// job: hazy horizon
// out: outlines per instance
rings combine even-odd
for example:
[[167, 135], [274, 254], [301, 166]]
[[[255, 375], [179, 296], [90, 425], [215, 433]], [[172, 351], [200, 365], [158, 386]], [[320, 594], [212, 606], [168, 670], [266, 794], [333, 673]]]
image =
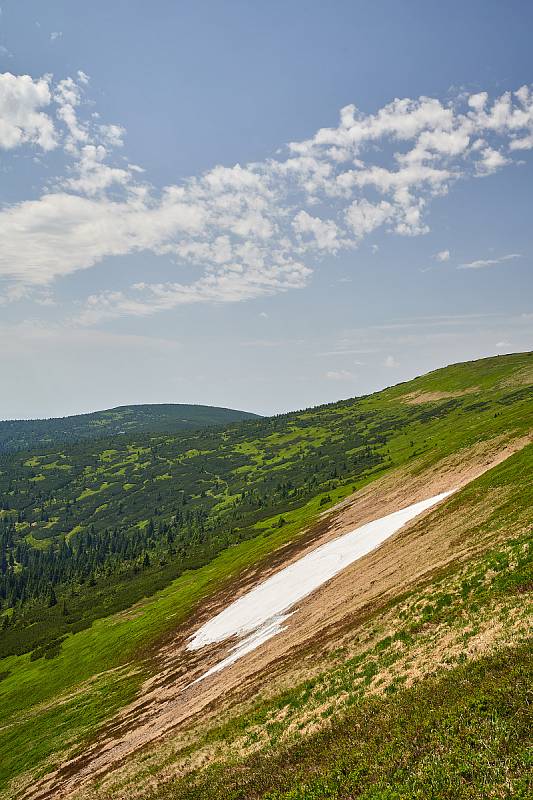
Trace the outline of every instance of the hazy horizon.
[[[105, 411], [111, 411], [119, 408], [135, 406], [152, 405], [172, 405], [199, 406], [212, 407], [212, 404], [199, 402], [195, 403], [189, 403], [178, 401], [168, 401], [162, 400], [152, 403], [124, 403], [117, 405], [99, 408], [91, 408], [60, 415], [53, 415], [46, 417], [18, 417], [0, 418], [0, 422], [19, 421], [35, 421], [81, 415], [92, 414]], [[261, 413], [253, 409], [237, 407], [217, 406], [215, 407], [255, 414], [261, 417], [275, 416], [281, 414], [297, 412], [320, 405], [322, 403], [317, 403], [310, 406], [297, 406], [293, 408], [282, 409], [271, 414], [267, 414]], [[420, 373], [415, 375], [409, 376], [393, 384], [387, 384], [382, 386], [378, 386], [370, 391], [362, 394], [372, 394], [402, 383], [408, 382], [427, 373]], [[360, 395], [347, 395], [325, 402], [330, 403], [340, 402]], [[453, 362], [453, 363], [441, 365], [430, 370], [428, 372], [451, 366], [455, 363], [463, 363], [461, 362]], [[495, 357], [503, 354], [499, 353], [495, 353], [485, 357], [488, 358]], [[514, 355], [510, 353], [508, 355]]]

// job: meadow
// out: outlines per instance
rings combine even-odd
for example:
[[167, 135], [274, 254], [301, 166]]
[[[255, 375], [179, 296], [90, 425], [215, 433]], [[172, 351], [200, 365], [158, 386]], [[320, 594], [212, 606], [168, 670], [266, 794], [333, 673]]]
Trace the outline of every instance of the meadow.
[[[7, 797], [83, 747], [110, 717], [134, 698], [151, 670], [159, 645], [204, 602], [250, 567], [259, 565], [282, 545], [299, 540], [338, 502], [383, 476], [406, 467], [422, 474], [450, 454], [467, 453], [482, 441], [508, 442], [530, 433], [533, 416], [533, 355], [519, 354], [453, 366], [370, 396], [272, 418], [185, 433], [113, 437], [3, 456], [0, 466], [3, 568], [0, 697], [3, 714], [0, 732], [0, 789]], [[411, 600], [425, 597], [424, 610], [410, 626], [431, 624], [445, 615], [483, 614], [497, 595], [523, 600], [528, 584], [524, 571], [532, 501], [531, 445], [462, 491], [463, 502], [472, 505], [499, 487], [492, 517], [482, 519], [497, 538], [483, 556], [487, 564], [461, 581], [474, 581], [472, 591], [459, 587], [453, 601], [438, 600], [437, 581], [452, 585], [452, 573], [436, 576], [427, 587], [414, 587]], [[269, 754], [262, 771], [273, 777], [268, 785], [257, 785], [242, 765], [244, 793], [231, 782], [232, 756], [196, 778], [197, 796], [226, 797], [290, 797], [347, 796], [354, 786], [343, 777], [326, 795], [320, 778], [306, 773], [296, 782], [308, 785], [307, 794], [295, 795], [277, 766], [301, 751], [304, 764], [325, 764], [326, 745], [286, 743], [280, 728], [278, 742], [268, 741], [266, 751], [287, 745], [298, 749]], [[282, 701], [268, 697], [245, 721], [231, 723], [239, 738]], [[368, 653], [359, 664], [364, 692], [385, 667]], [[414, 700], [410, 694], [380, 712], [371, 699], [368, 714], [401, 716]], [[522, 690], [527, 658], [519, 648], [516, 652], [516, 699]], [[494, 686], [507, 687], [508, 662], [495, 660]], [[459, 680], [481, 680], [479, 668], [457, 662]], [[427, 775], [407, 796], [476, 796], [464, 794], [428, 794]], [[368, 794], [369, 798], [401, 797], [409, 769], [392, 794]], [[416, 633], [397, 619], [395, 631], [407, 640]], [[180, 783], [168, 797], [189, 797]], [[338, 697], [345, 679], [339, 677], [330, 692]], [[445, 702], [437, 720], [435, 732], [445, 723]], [[385, 696], [403, 697], [401, 682]], [[427, 732], [426, 748], [435, 745], [437, 733]], [[460, 705], [452, 706], [456, 724], [463, 719]], [[452, 737], [459, 742], [469, 731], [459, 727]], [[496, 573], [489, 588], [479, 574]], [[383, 759], [376, 737], [372, 758]], [[434, 686], [452, 686], [453, 679], [445, 677]], [[338, 742], [351, 727], [343, 722]], [[430, 696], [423, 688], [420, 709]], [[233, 735], [228, 728], [222, 738], [230, 742]], [[380, 645], [381, 658], [387, 658], [387, 647]], [[523, 758], [517, 744], [512, 758]], [[339, 763], [348, 757], [340, 748]]]

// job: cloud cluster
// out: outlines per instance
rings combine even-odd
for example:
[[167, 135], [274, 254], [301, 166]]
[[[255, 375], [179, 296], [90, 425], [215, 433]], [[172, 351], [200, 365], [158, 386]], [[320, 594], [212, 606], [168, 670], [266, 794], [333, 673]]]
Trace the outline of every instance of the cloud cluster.
[[[145, 251], [172, 258], [176, 265], [176, 280], [156, 284], [144, 281], [114, 292], [97, 292], [88, 299], [81, 318], [85, 323], [123, 314], [145, 315], [186, 303], [237, 301], [305, 286], [317, 257], [357, 247], [363, 238], [380, 228], [399, 235], [417, 236], [428, 231], [427, 212], [431, 198], [445, 194], [456, 179], [486, 176], [512, 162], [513, 154], [533, 147], [533, 95], [527, 86], [491, 100], [485, 92], [446, 103], [430, 98], [395, 100], [374, 114], [364, 114], [351, 105], [341, 110], [339, 125], [322, 129], [305, 141], [290, 143], [282, 156], [261, 162], [229, 167], [221, 166], [158, 191], [144, 179], [142, 168], [117, 158], [125, 131], [118, 125], [100, 123], [97, 113], [88, 114], [83, 100], [89, 78], [82, 72], [53, 85], [48, 77], [33, 81], [29, 76], [0, 75], [0, 146], [6, 148], [28, 145], [48, 150], [61, 145], [67, 159], [65, 174], [39, 198], [4, 208], [0, 214], [0, 276], [25, 286], [44, 286], [61, 277], [92, 266], [107, 257]], [[182, 281], [179, 269], [187, 264], [200, 274], [191, 282]], [[450, 259], [448, 250], [436, 255], [441, 262]]]

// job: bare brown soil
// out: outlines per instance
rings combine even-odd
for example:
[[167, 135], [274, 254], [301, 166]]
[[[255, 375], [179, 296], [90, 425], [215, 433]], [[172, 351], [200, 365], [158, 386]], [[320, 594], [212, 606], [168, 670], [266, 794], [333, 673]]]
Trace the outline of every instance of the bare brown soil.
[[304, 537], [292, 545], [280, 549], [259, 569], [245, 573], [228, 589], [217, 594], [162, 647], [156, 657], [157, 668], [136, 700], [116, 716], [82, 755], [66, 763], [27, 790], [25, 797], [37, 800], [48, 798], [91, 797], [94, 781], [116, 770], [148, 747], [195, 724], [268, 689], [275, 676], [295, 679], [305, 662], [342, 645], [342, 641], [370, 612], [386, 605], [389, 600], [450, 562], [466, 558], [484, 546], [481, 540], [464, 540], [461, 535], [466, 522], [449, 514], [440, 506], [426, 513], [406, 526], [379, 548], [353, 564], [310, 596], [289, 620], [285, 631], [228, 668], [193, 686], [191, 682], [224, 656], [229, 648], [227, 643], [191, 653], [185, 650], [186, 638], [208, 619], [249, 588], [317, 546], [356, 527], [440, 492], [462, 487], [524, 446], [530, 438], [523, 438], [510, 443], [500, 439], [490, 441], [451, 456], [422, 473], [416, 473], [415, 466], [399, 470], [367, 486], [340, 504]]
[[407, 394], [400, 398], [404, 402], [410, 405], [415, 405], [447, 399], [459, 397], [480, 391], [479, 387], [470, 387], [461, 391], [449, 392], [444, 391], [422, 392], [415, 392]]

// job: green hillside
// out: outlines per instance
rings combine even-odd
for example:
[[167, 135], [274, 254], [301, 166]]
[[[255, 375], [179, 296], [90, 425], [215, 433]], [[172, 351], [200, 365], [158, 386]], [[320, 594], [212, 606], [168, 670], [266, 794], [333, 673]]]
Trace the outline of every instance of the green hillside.
[[[523, 446], [533, 431], [533, 353], [524, 353], [455, 365], [375, 394], [312, 409], [205, 430], [162, 433], [160, 429], [3, 455], [0, 464], [0, 529], [1, 567], [0, 702], [5, 717], [0, 733], [0, 790], [8, 797], [26, 796], [24, 788], [96, 740], [106, 721], [138, 696], [142, 683], [159, 669], [158, 646], [209, 598], [228, 590], [246, 568], [260, 566], [288, 542], [295, 547], [337, 502], [375, 485], [379, 503], [381, 481], [430, 476], [451, 464], [482, 463], [488, 452], [520, 441], [516, 454], [474, 480], [429, 517], [451, 539], [449, 560], [363, 611], [353, 624], [353, 644], [313, 654], [310, 676], [270, 674], [268, 686], [240, 698], [235, 710], [187, 734], [186, 743], [148, 751], [96, 797], [185, 798], [282, 798], [355, 797], [392, 800], [407, 797], [528, 797], [525, 695], [530, 664], [522, 645], [531, 589], [533, 445]], [[503, 656], [468, 646], [478, 636], [501, 642]], [[402, 731], [410, 738], [404, 751], [397, 745]], [[459, 686], [469, 686], [468, 702]]]
[[225, 425], [247, 419], [259, 418], [257, 414], [210, 406], [183, 404], [147, 404], [124, 406], [102, 411], [59, 418], [28, 420], [10, 420], [0, 421], [0, 453], [68, 445], [80, 440], [93, 439], [118, 435], [132, 436], [147, 432], [172, 433], [182, 430], [192, 430], [203, 427]]

